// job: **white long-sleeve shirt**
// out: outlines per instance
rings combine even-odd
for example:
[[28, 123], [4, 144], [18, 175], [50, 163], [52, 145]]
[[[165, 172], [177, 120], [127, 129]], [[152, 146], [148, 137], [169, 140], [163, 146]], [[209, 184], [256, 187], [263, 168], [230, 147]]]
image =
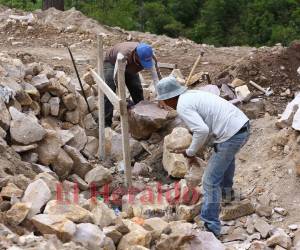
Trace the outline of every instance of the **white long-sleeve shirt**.
[[229, 139], [239, 131], [249, 120], [247, 116], [238, 108], [224, 99], [216, 95], [206, 92], [198, 90], [189, 90], [180, 95], [177, 106], [177, 111], [179, 116], [186, 124], [193, 134], [192, 143], [186, 151], [187, 155], [194, 156], [200, 148], [200, 147], [204, 145], [208, 137], [213, 139], [213, 143], [222, 143]]

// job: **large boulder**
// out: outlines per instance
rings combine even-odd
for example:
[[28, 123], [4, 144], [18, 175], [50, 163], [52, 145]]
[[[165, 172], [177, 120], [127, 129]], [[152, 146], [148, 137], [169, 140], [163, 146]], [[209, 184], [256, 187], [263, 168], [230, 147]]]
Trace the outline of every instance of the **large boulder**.
[[37, 229], [38, 231], [44, 235], [49, 234], [56, 234], [58, 238], [65, 242], [66, 241], [70, 241], [75, 233], [76, 231], [76, 225], [71, 221], [67, 219], [63, 216], [61, 215], [39, 214], [34, 216], [31, 220], [34, 225]]
[[103, 247], [105, 243], [105, 235], [98, 226], [88, 223], [83, 223], [76, 226], [76, 232], [73, 237], [72, 240], [81, 244], [87, 249], [94, 250], [101, 249], [105, 249], [101, 247]]
[[166, 125], [169, 119], [169, 111], [159, 108], [156, 103], [152, 103], [148, 101], [142, 101], [136, 105], [130, 110], [129, 115], [129, 124], [130, 130], [132, 137], [139, 140], [142, 139], [149, 139], [152, 133], [157, 131], [162, 128]]
[[188, 148], [192, 140], [192, 137], [188, 130], [184, 128], [180, 127], [174, 129], [170, 135], [166, 136], [164, 140], [163, 157], [163, 164], [164, 168], [168, 173], [170, 175], [174, 177], [180, 178], [184, 177], [188, 170], [188, 161], [184, 156], [183, 154], [177, 154], [172, 152], [173, 150], [180, 149], [184, 149]]
[[71, 171], [74, 163], [72, 159], [64, 150], [60, 148], [56, 160], [53, 162], [52, 167], [54, 171], [59, 177], [63, 179], [67, 177]]
[[92, 168], [91, 164], [86, 160], [80, 152], [79, 150], [68, 145], [65, 145], [63, 148], [71, 158], [73, 161], [74, 162], [73, 167], [73, 172], [79, 176], [83, 179], [85, 178], [85, 176]]
[[56, 131], [47, 129], [46, 131], [47, 133], [45, 137], [39, 144], [38, 149], [37, 147], [37, 152], [39, 156], [39, 162], [44, 165], [47, 166], [55, 162], [60, 152], [61, 148], [63, 145], [63, 143], [60, 136], [59, 135]]
[[117, 248], [119, 250], [127, 250], [130, 246], [134, 245], [138, 245], [150, 248], [150, 245], [152, 237], [150, 232], [146, 230], [141, 226], [129, 220], [124, 220], [124, 222], [128, 227], [130, 231], [129, 233], [123, 236]]
[[34, 143], [42, 140], [46, 134], [46, 132], [44, 128], [38, 123], [37, 119], [31, 116], [22, 113], [13, 107], [9, 107], [11, 108], [9, 110], [12, 117], [12, 121], [10, 125], [10, 133], [13, 140], [19, 143], [26, 145]]
[[85, 223], [92, 222], [92, 213], [85, 209], [74, 203], [66, 203], [55, 200], [50, 200], [47, 204], [44, 211], [45, 214], [49, 214], [54, 215], [58, 214], [63, 216], [67, 219], [71, 220], [75, 223]]
[[[123, 159], [122, 142], [122, 135], [116, 132], [110, 128], [105, 128], [105, 148], [106, 156], [112, 158], [113, 160], [120, 161]], [[131, 156], [133, 158], [137, 156], [143, 151], [143, 147], [142, 146], [139, 142], [132, 138], [129, 139], [129, 140]]]
[[38, 214], [43, 206], [50, 200], [51, 196], [51, 192], [49, 188], [46, 183], [42, 180], [40, 179], [35, 180], [35, 181], [28, 185], [27, 189], [25, 191], [22, 201], [23, 202], [31, 203], [31, 207], [29, 212], [28, 214], [28, 218], [32, 218], [35, 214]]
[[28, 214], [30, 210], [31, 204], [29, 203], [23, 203], [19, 202], [17, 203], [16, 203], [7, 211], [6, 216], [7, 219], [11, 225], [18, 225], [25, 219]]
[[88, 184], [89, 185], [95, 185], [96, 187], [100, 187], [111, 182], [112, 181], [112, 177], [111, 172], [107, 169], [101, 166], [102, 165], [97, 165], [97, 166], [88, 172], [85, 176], [85, 180]]

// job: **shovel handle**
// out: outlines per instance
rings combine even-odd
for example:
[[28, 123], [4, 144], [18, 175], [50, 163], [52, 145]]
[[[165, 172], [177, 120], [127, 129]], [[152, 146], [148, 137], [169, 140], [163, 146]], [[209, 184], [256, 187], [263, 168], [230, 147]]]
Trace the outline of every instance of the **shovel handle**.
[[196, 69], [196, 68], [198, 65], [204, 53], [202, 51], [196, 60], [191, 70], [185, 85], [187, 86], [189, 83]]

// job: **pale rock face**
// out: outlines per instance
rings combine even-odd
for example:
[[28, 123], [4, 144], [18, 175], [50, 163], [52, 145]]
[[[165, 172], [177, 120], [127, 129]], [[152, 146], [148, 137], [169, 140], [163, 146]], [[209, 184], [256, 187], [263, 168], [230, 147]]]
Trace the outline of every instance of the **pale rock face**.
[[66, 241], [70, 241], [75, 233], [76, 231], [76, 225], [71, 221], [65, 218], [64, 216], [60, 215], [39, 214], [34, 216], [31, 220], [34, 225], [38, 230], [40, 232], [45, 235], [46, 234], [56, 234], [58, 238], [65, 242]]
[[85, 181], [90, 185], [94, 184], [95, 186], [100, 187], [111, 182], [112, 180], [112, 176], [109, 170], [105, 168], [100, 165], [98, 165], [87, 173], [85, 176]]
[[39, 144], [37, 151], [39, 158], [40, 163], [46, 166], [48, 166], [52, 163], [54, 163], [58, 156], [61, 148], [63, 145], [63, 143], [59, 135], [56, 131], [52, 130], [46, 130], [47, 133], [45, 137]]
[[87, 137], [83, 128], [78, 125], [77, 125], [68, 130], [75, 136], [66, 144], [68, 145], [75, 148], [80, 151], [83, 149], [87, 142]]
[[[34, 143], [40, 141], [45, 137], [46, 133], [45, 129], [38, 123], [36, 119], [31, 116], [27, 115], [21, 113], [21, 114], [17, 115], [15, 114], [11, 116], [14, 117], [18, 117], [19, 119], [13, 119], [10, 125], [10, 132], [13, 140], [19, 143], [26, 145]], [[15, 113], [20, 112], [15, 109], [16, 108], [10, 107], [10, 113]]]
[[22, 201], [23, 202], [31, 203], [31, 207], [28, 216], [28, 218], [32, 218], [35, 214], [38, 214], [43, 206], [50, 200], [51, 196], [51, 192], [49, 188], [46, 183], [43, 180], [39, 179], [35, 180], [35, 181], [28, 185], [27, 189], [25, 191]]
[[18, 225], [25, 219], [28, 214], [30, 210], [31, 204], [29, 203], [23, 203], [19, 202], [17, 203], [16, 203], [7, 211], [6, 216], [10, 224], [14, 225]]
[[73, 237], [72, 240], [81, 244], [88, 249], [95, 250], [101, 249], [105, 243], [105, 235], [98, 226], [88, 223], [82, 223], [76, 226], [76, 232]]
[[86, 174], [92, 169], [92, 167], [91, 165], [83, 156], [77, 149], [67, 145], [66, 144], [63, 148], [72, 159], [74, 163], [73, 166], [73, 172], [79, 176], [84, 179]]
[[164, 168], [168, 173], [170, 175], [174, 177], [181, 178], [183, 178], [187, 172], [188, 168], [188, 160], [181, 154], [171, 153], [172, 150], [188, 148], [192, 140], [192, 137], [188, 130], [184, 128], [179, 127], [174, 129], [170, 135], [166, 136], [164, 140], [163, 159], [163, 164]]
[[44, 211], [45, 214], [55, 215], [59, 214], [72, 221], [75, 223], [85, 223], [92, 222], [92, 213], [76, 204], [73, 203], [69, 204], [55, 200], [50, 200], [47, 204]]
[[5, 187], [2, 188], [0, 195], [2, 197], [10, 198], [14, 197], [18, 198], [22, 197], [23, 193], [23, 190], [19, 189], [16, 185], [12, 183], [8, 183]]
[[65, 178], [68, 176], [72, 169], [74, 163], [72, 159], [64, 150], [60, 148], [58, 155], [55, 161], [53, 162], [52, 167], [54, 171], [59, 177], [64, 179]]
[[129, 246], [136, 245], [144, 246], [145, 247], [149, 248], [152, 237], [150, 232], [146, 230], [141, 226], [129, 220], [123, 220], [123, 221], [128, 227], [130, 231], [129, 233], [123, 236], [117, 248], [119, 250], [127, 250]]

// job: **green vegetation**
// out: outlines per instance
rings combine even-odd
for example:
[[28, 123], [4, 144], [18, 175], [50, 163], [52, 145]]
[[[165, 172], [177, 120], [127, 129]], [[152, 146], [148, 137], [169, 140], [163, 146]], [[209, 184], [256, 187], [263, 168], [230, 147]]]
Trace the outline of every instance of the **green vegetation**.
[[[172, 37], [185, 36], [199, 43], [204, 43], [213, 44], [217, 46], [244, 45], [258, 46], [263, 45], [272, 45], [279, 42], [286, 44], [296, 39], [300, 39], [300, 0], [65, 0], [65, 5], [66, 9], [73, 7], [81, 11], [86, 15], [91, 17], [105, 24], [112, 26], [119, 26], [128, 30], [134, 30], [147, 31], [158, 34], [165, 34]], [[29, 0], [0, 0], [0, 4], [4, 4], [12, 7], [30, 10], [41, 8], [42, 4], [42, 0], [36, 0], [36, 4]]]

